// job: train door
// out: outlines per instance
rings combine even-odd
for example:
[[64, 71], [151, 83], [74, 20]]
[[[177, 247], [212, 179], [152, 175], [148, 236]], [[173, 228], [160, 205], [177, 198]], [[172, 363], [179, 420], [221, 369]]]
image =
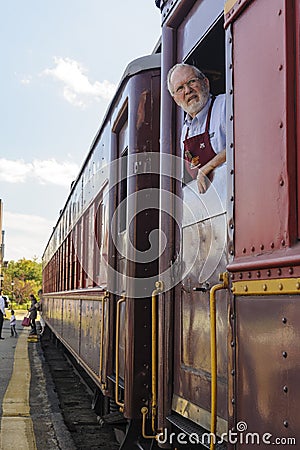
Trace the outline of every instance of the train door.
[[[232, 326], [234, 334], [232, 349], [232, 390], [231, 427], [244, 432], [240, 434], [238, 440], [230, 447], [235, 449], [264, 448], [269, 444], [281, 449], [290, 446], [299, 447], [300, 434], [299, 393], [298, 381], [300, 376], [299, 355], [299, 233], [299, 171], [299, 109], [299, 59], [300, 7], [299, 1], [279, 0], [272, 1], [255, 0], [244, 4], [227, 2], [225, 7], [226, 29], [233, 46], [232, 70], [234, 109], [232, 129], [235, 169], [234, 215], [235, 219], [234, 248], [234, 257], [227, 270], [231, 271], [234, 312]], [[251, 179], [251, 189], [247, 188]]]
[[151, 295], [157, 276], [158, 269], [157, 248], [153, 252], [152, 259], [143, 259], [149, 254], [150, 240], [149, 236], [158, 228], [158, 190], [159, 176], [156, 170], [153, 174], [153, 167], [159, 158], [155, 158], [150, 154], [159, 152], [160, 62], [160, 55], [152, 55], [132, 62], [121, 85], [122, 90], [114, 110], [112, 134], [113, 157], [110, 174], [110, 252], [112, 248], [115, 254], [110, 258], [114, 271], [109, 267], [109, 277], [114, 277], [113, 283], [109, 278], [108, 290], [113, 293], [110, 310], [113, 326], [112, 334], [114, 338], [114, 360], [112, 366], [112, 374], [108, 377], [115, 385], [115, 401], [128, 421], [128, 426], [122, 448], [127, 449], [140, 448], [135, 441], [141, 438], [141, 410], [148, 405], [151, 383]]
[[[168, 376], [172, 378], [173, 386], [172, 391], [164, 385], [164, 392], [168, 392], [169, 404], [160, 404], [164, 414], [175, 429], [194, 430], [199, 434], [211, 429], [211, 410], [217, 407], [217, 434], [227, 433], [227, 372], [228, 296], [225, 290], [216, 295], [217, 350], [217, 403], [211, 406], [211, 387], [212, 383], [211, 332], [210, 289], [219, 282], [219, 274], [226, 270], [227, 260], [227, 221], [226, 214], [227, 192], [226, 188], [227, 176], [226, 165], [221, 178], [215, 176], [209, 189], [205, 194], [199, 194], [196, 181], [189, 179], [185, 172], [182, 180], [178, 180], [173, 193], [182, 198], [181, 225], [173, 228], [173, 264], [180, 260], [181, 276], [172, 292], [164, 295], [164, 305], [160, 310], [160, 316], [173, 332], [172, 343], [167, 350], [170, 355], [171, 345], [173, 349], [171, 362], [162, 346], [160, 350], [165, 356], [166, 365], [159, 373], [165, 380]], [[166, 59], [165, 76], [172, 65], [181, 61], [195, 65], [201, 69], [209, 79], [212, 95], [225, 94], [225, 42], [223, 14], [223, 2], [215, 2], [199, 1], [189, 5], [193, 9], [187, 10], [189, 2], [182, 2], [182, 7], [177, 6], [163, 29], [163, 46], [172, 55], [175, 48], [176, 59]], [[180, 136], [184, 117], [182, 111], [177, 109], [173, 113], [173, 121], [176, 125], [170, 147], [173, 148], [173, 155], [181, 156]], [[163, 135], [168, 123], [162, 126], [162, 142], [169, 138]], [[161, 331], [162, 340], [169, 333], [165, 326]], [[170, 104], [169, 98], [164, 98], [163, 108]], [[169, 31], [170, 24], [173, 26], [173, 37]], [[166, 258], [161, 265], [168, 264]], [[158, 425], [164, 426], [163, 419]], [[161, 152], [167, 152], [164, 147]]]

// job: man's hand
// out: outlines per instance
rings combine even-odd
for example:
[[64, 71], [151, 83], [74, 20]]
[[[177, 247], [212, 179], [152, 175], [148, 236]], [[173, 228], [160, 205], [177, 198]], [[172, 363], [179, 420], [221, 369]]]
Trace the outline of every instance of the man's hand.
[[200, 195], [206, 192], [209, 186], [209, 185], [213, 178], [213, 170], [217, 167], [224, 163], [226, 160], [226, 151], [225, 149], [218, 154], [210, 161], [205, 165], [198, 170], [197, 180], [197, 184]]
[[205, 167], [205, 166], [201, 169], [199, 169], [197, 177], [197, 184], [200, 195], [201, 194], [205, 193], [207, 190], [211, 181], [212, 181], [212, 177], [210, 177], [211, 179], [208, 178], [208, 174], [212, 172], [211, 171], [206, 174], [204, 169]]

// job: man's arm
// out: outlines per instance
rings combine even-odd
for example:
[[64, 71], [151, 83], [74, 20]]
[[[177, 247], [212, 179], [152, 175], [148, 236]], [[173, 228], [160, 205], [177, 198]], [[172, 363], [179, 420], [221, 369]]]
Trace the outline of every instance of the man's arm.
[[224, 149], [213, 158], [206, 164], [198, 170], [197, 181], [197, 182], [199, 193], [205, 193], [208, 187], [208, 178], [207, 178], [212, 171], [219, 166], [223, 164], [226, 160], [226, 150]]

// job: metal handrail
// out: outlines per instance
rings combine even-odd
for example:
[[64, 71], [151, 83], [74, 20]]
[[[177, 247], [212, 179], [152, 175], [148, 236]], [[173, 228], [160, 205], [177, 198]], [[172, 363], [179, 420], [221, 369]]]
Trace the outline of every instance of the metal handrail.
[[100, 348], [100, 365], [99, 369], [100, 381], [102, 388], [103, 389], [105, 390], [107, 386], [105, 380], [104, 382], [102, 377], [103, 365], [103, 360], [104, 348], [103, 350], [104, 344], [104, 330], [105, 310], [105, 304], [107, 299], [108, 301], [109, 297], [109, 293], [105, 291], [105, 295], [102, 298], [101, 303], [102, 301], [101, 321], [101, 329]]
[[228, 279], [228, 273], [227, 272], [220, 274], [219, 278], [222, 283], [213, 286], [210, 291], [210, 330], [211, 352], [211, 415], [210, 438], [210, 450], [215, 450], [215, 443], [214, 443], [216, 431], [217, 411], [217, 347], [216, 324], [216, 298], [215, 294], [217, 290], [227, 289], [229, 284]]
[[127, 297], [123, 296], [117, 301], [116, 316], [116, 339], [115, 360], [116, 379], [115, 384], [115, 401], [118, 406], [120, 406], [120, 411], [124, 411], [124, 403], [119, 400], [119, 348], [120, 326], [120, 307], [121, 303], [125, 302]]

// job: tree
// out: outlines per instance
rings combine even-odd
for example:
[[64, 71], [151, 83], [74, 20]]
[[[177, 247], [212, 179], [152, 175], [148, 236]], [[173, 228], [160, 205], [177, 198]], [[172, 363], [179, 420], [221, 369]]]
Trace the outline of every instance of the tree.
[[9, 261], [7, 267], [3, 268], [3, 274], [4, 278], [3, 283], [3, 288], [4, 294], [12, 298], [19, 304], [21, 304], [27, 301], [31, 292], [36, 296], [38, 291], [42, 286], [42, 263], [37, 262], [37, 260], [28, 260], [24, 258], [16, 262], [14, 261]]

